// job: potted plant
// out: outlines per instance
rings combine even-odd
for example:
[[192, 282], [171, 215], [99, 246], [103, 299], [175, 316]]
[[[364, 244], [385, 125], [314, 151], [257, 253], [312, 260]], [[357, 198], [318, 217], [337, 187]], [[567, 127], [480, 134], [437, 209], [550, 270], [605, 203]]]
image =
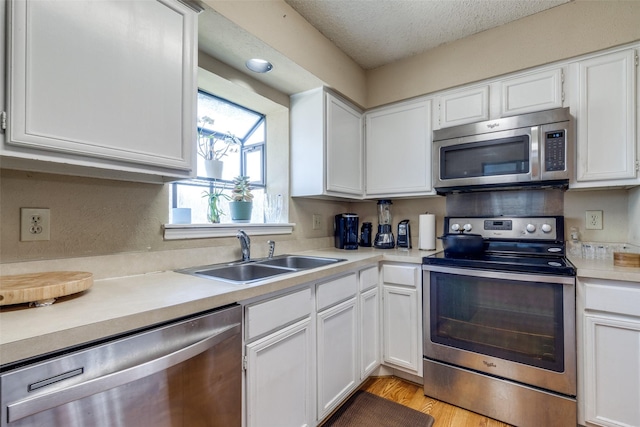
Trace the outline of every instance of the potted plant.
[[231, 199], [229, 203], [231, 218], [233, 222], [249, 222], [251, 218], [253, 199], [253, 194], [252, 194], [248, 176], [236, 176], [233, 181], [234, 186], [232, 190]]
[[207, 197], [208, 206], [207, 215], [207, 219], [212, 223], [220, 223], [220, 218], [224, 213], [220, 205], [221, 198], [222, 199], [230, 200], [230, 197], [222, 192], [224, 190], [221, 188], [215, 188], [211, 191], [207, 191], [203, 192], [203, 197]]
[[215, 120], [207, 116], [203, 116], [198, 122], [198, 154], [205, 159], [204, 165], [208, 178], [220, 179], [222, 176], [223, 162], [221, 159], [229, 152], [233, 152], [236, 148], [231, 145], [240, 145], [241, 141], [230, 133], [222, 135], [218, 133], [205, 129], [205, 124], [211, 128]]

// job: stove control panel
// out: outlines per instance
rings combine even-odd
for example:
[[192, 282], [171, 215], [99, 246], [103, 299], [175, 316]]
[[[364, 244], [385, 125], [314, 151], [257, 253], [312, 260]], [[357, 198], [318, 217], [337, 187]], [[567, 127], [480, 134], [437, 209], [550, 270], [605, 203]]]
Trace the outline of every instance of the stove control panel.
[[493, 239], [511, 239], [534, 240], [555, 240], [564, 238], [562, 225], [563, 221], [563, 217], [500, 217], [488, 218], [484, 217], [468, 218], [460, 218], [450, 217], [445, 219], [445, 224], [448, 224], [448, 228], [445, 232], [452, 233], [458, 232], [462, 230], [476, 234], [481, 234], [484, 238]]

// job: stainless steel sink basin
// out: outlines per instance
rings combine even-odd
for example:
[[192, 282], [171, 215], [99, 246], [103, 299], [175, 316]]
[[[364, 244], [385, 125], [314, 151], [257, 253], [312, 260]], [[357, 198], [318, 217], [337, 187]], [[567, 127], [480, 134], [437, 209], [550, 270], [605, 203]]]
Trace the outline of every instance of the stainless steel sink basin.
[[193, 271], [192, 274], [228, 281], [240, 283], [247, 283], [286, 273], [289, 273], [295, 270], [262, 265], [250, 262], [251, 263], [242, 264], [219, 266]]
[[243, 284], [254, 282], [275, 276], [298, 271], [311, 269], [344, 261], [344, 259], [317, 257], [290, 255], [283, 255], [272, 258], [261, 259], [244, 262], [210, 265], [178, 270], [177, 272], [236, 283]]
[[283, 255], [270, 259], [258, 261], [258, 264], [264, 265], [284, 267], [300, 270], [315, 268], [336, 263], [344, 260], [342, 259], [317, 257], [290, 255]]

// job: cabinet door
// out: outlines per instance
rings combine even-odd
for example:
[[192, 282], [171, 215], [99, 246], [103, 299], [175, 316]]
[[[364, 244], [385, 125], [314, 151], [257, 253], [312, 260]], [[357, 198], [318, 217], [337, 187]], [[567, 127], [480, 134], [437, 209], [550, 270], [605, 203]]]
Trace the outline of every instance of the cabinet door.
[[358, 352], [356, 302], [356, 297], [321, 312], [317, 316], [317, 376], [318, 420], [320, 420], [336, 407], [357, 385], [359, 377], [359, 372], [357, 368]]
[[439, 98], [439, 127], [442, 128], [469, 123], [487, 120], [489, 119], [489, 85], [483, 85], [443, 94]]
[[640, 321], [586, 314], [584, 318], [585, 326], [585, 397], [585, 421], [601, 426], [640, 426]]
[[246, 346], [247, 361], [246, 376], [247, 400], [247, 427], [265, 426], [300, 427], [312, 425], [312, 411], [311, 400], [312, 382], [311, 339], [310, 320], [308, 318]]
[[326, 98], [326, 156], [327, 160], [326, 169], [326, 192], [332, 192], [352, 194], [362, 196], [363, 192], [363, 148], [362, 125], [362, 114], [328, 92]]
[[617, 180], [637, 182], [637, 151], [636, 128], [638, 119], [636, 107], [636, 82], [637, 68], [635, 64], [636, 53], [634, 48], [622, 51], [599, 56], [573, 64], [572, 69], [577, 82], [577, 108], [576, 112], [577, 132], [577, 181], [591, 182], [594, 186], [601, 185], [615, 185]]
[[431, 100], [422, 100], [418, 102], [405, 103], [377, 110], [366, 114], [366, 197], [433, 194], [431, 170], [431, 143], [432, 139], [430, 121]]
[[501, 117], [533, 112], [562, 107], [564, 98], [563, 89], [564, 71], [560, 68], [525, 75], [505, 80], [500, 83], [500, 90], [502, 95], [501, 112]]
[[384, 345], [384, 362], [400, 367], [415, 373], [420, 372], [421, 361], [418, 328], [421, 320], [418, 314], [418, 289], [383, 285], [383, 323]]
[[99, 166], [108, 169], [123, 169], [121, 165], [166, 168], [181, 176], [189, 177], [193, 166], [193, 144], [195, 132], [197, 28], [197, 16], [194, 10], [175, 0], [132, 2], [114, 0], [90, 2], [62, 2], [26, 0], [9, 2], [10, 41], [8, 79], [8, 131], [4, 154], [31, 159], [68, 163], [84, 166]]
[[361, 353], [360, 360], [360, 379], [364, 381], [380, 364], [380, 338], [379, 292], [377, 287], [360, 294], [360, 349]]

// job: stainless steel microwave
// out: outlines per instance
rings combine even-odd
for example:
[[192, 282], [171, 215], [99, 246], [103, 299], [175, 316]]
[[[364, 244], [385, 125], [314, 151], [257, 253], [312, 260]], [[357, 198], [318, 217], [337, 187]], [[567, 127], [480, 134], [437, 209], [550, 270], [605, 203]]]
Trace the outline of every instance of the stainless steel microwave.
[[434, 150], [433, 155], [434, 187], [439, 194], [446, 194], [451, 192], [526, 187], [567, 187], [573, 169], [574, 149], [574, 124], [568, 108], [561, 108], [539, 112], [441, 129], [434, 131]]

